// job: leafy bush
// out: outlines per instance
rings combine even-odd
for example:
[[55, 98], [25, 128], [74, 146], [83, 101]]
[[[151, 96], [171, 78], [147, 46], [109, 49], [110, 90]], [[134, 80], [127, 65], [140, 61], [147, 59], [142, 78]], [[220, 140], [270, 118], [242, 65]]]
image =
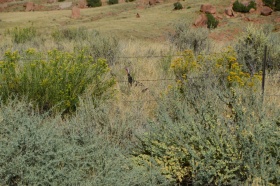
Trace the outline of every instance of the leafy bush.
[[102, 6], [102, 4], [101, 0], [87, 0], [87, 5], [90, 7], [97, 7]]
[[190, 25], [181, 22], [176, 24], [175, 25], [175, 32], [170, 34], [170, 40], [178, 49], [178, 50], [182, 51], [186, 49], [192, 49], [196, 52], [194, 53], [199, 53], [205, 50], [209, 47], [210, 42], [208, 38], [209, 32], [209, 30], [204, 28], [199, 28], [195, 29], [190, 26]]
[[8, 34], [11, 34], [12, 35], [12, 39], [15, 43], [19, 44], [20, 43], [24, 43], [28, 41], [30, 41], [36, 36], [37, 32], [35, 28], [33, 27], [23, 28], [15, 27], [14, 29], [10, 30], [8, 30]]
[[114, 4], [118, 4], [119, 3], [118, 0], [108, 0], [108, 4], [113, 5]]
[[41, 111], [46, 111], [55, 106], [54, 110], [68, 112], [75, 111], [78, 104], [78, 98], [83, 94], [87, 93], [91, 95], [93, 100], [106, 99], [110, 96], [110, 89], [114, 83], [114, 79], [105, 77], [109, 69], [105, 60], [99, 59], [95, 63], [91, 57], [84, 55], [83, 50], [75, 54], [60, 52], [56, 50], [50, 51], [49, 50], [47, 60], [41, 59], [44, 55], [41, 53], [37, 52], [33, 49], [29, 49], [26, 53], [26, 57], [28, 61], [21, 62], [20, 57], [17, 52], [6, 51], [4, 61], [1, 61], [0, 72], [0, 78], [2, 83], [0, 89], [2, 100], [7, 100], [8, 98], [17, 96], [21, 98], [27, 98], [34, 106], [38, 106]]
[[179, 10], [183, 9], [183, 7], [181, 3], [179, 2], [177, 2], [173, 4], [174, 6], [174, 10]]
[[256, 9], [256, 3], [254, 1], [250, 1], [249, 5], [247, 6], [244, 5], [237, 0], [233, 3], [233, 10], [237, 12], [248, 13], [252, 7], [253, 8]]
[[209, 29], [216, 28], [218, 26], [219, 22], [220, 21], [216, 20], [212, 14], [207, 13], [206, 15], [207, 17], [207, 28], [211, 28]]

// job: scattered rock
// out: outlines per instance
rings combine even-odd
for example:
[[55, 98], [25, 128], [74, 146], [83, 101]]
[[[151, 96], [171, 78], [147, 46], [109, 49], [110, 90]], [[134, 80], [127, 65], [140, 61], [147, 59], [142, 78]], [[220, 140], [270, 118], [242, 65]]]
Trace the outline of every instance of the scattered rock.
[[26, 8], [25, 11], [34, 11], [35, 4], [32, 2], [28, 2], [23, 6]]
[[56, 2], [56, 0], [47, 0], [47, 3], [51, 4]]
[[244, 17], [243, 20], [246, 21], [253, 21], [253, 19], [248, 17]]
[[136, 15], [136, 18], [140, 18], [140, 16], [138, 12]]
[[34, 11], [42, 11], [45, 7], [43, 5], [39, 5], [35, 4], [34, 7]]
[[78, 18], [81, 16], [80, 13], [80, 8], [79, 8], [76, 6], [75, 5], [72, 9], [72, 14], [71, 18], [77, 19]]
[[85, 8], [87, 8], [87, 4], [86, 0], [79, 0], [78, 7], [82, 9]]
[[247, 7], [250, 3], [250, 1], [243, 1], [240, 3]]
[[280, 23], [280, 17], [279, 17], [273, 20], [275, 21], [273, 22]]
[[261, 8], [261, 15], [266, 16], [271, 15], [271, 14], [273, 11], [270, 7], [264, 6]]
[[158, 0], [149, 0], [149, 4], [150, 6], [155, 5], [156, 5], [157, 1]]
[[215, 14], [216, 12], [216, 8], [210, 4], [202, 4], [200, 10], [202, 12], [206, 13]]
[[221, 20], [223, 19], [223, 16], [221, 15], [215, 15], [214, 17], [216, 18], [214, 19]]
[[249, 11], [249, 13], [254, 13], [256, 10], [253, 8], [252, 7]]
[[59, 8], [62, 9], [70, 8], [72, 6], [72, 2], [63, 2], [59, 4]]
[[234, 17], [234, 13], [232, 9], [232, 7], [228, 7], [225, 9], [225, 13], [227, 16]]
[[204, 14], [200, 14], [202, 15], [198, 15], [200, 16], [195, 20], [194, 25], [198, 27], [202, 27], [206, 26], [208, 20], [207, 19], [206, 15]]

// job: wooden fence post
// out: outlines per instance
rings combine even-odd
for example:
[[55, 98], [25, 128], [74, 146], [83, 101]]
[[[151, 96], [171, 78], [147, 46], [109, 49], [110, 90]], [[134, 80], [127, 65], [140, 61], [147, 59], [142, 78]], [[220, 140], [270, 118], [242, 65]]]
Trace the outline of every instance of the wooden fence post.
[[264, 101], [264, 96], [265, 86], [265, 82], [266, 68], [267, 53], [267, 46], [266, 44], [264, 51], [263, 67], [262, 70], [262, 98]]

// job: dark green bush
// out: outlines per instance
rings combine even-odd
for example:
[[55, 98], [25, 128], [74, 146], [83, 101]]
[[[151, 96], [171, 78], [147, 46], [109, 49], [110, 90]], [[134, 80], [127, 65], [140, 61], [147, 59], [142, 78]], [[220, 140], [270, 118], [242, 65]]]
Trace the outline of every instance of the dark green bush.
[[108, 4], [110, 5], [117, 4], [120, 2], [117, 0], [108, 0]]
[[215, 19], [215, 17], [211, 14], [208, 13], [206, 14], [207, 18], [207, 28], [211, 28], [209, 29], [216, 28], [218, 26], [219, 22], [219, 21]]
[[280, 0], [263, 0], [264, 4], [269, 7], [275, 10], [276, 11], [280, 11]]
[[102, 4], [101, 0], [87, 0], [87, 5], [90, 7], [97, 7], [102, 6]]
[[179, 2], [177, 2], [173, 4], [174, 6], [174, 10], [179, 10], [183, 9], [183, 7], [181, 3]]
[[274, 7], [275, 0], [263, 0], [264, 5], [267, 6], [268, 6], [273, 9]]
[[276, 11], [280, 11], [280, 0], [275, 0], [275, 9]]
[[249, 5], [247, 6], [245, 6], [237, 0], [233, 3], [233, 10], [237, 12], [248, 13], [252, 7], [253, 8], [256, 9], [256, 3], [254, 1], [250, 1]]

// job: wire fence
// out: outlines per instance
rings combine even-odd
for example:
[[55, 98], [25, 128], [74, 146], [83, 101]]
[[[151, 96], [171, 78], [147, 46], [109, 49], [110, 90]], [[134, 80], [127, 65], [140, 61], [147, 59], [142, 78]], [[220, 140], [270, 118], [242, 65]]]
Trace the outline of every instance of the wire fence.
[[[186, 55], [178, 54], [172, 54], [168, 55], [155, 55], [135, 56], [120, 56], [116, 58], [121, 59], [138, 59], [145, 58], [145, 59], [150, 58], [168, 58], [183, 57]], [[276, 84], [280, 84], [280, 74], [279, 70], [274, 72], [270, 72], [264, 76], [265, 78], [265, 82], [269, 84], [270, 83], [275, 84], [276, 80]], [[144, 82], [175, 82], [179, 79], [173, 78], [161, 78], [157, 79], [135, 79], [135, 81], [139, 83]], [[222, 78], [222, 76], [220, 75], [203, 75], [205, 76], [188, 77], [187, 80], [188, 81], [192, 80], [218, 78]], [[47, 57], [43, 58], [20, 58], [17, 60], [22, 61], [38, 61], [43, 60], [47, 61], [51, 59]], [[156, 99], [148, 99], [144, 100], [123, 100], [123, 102], [154, 102], [159, 101]], [[280, 93], [278, 94], [265, 94], [263, 91], [263, 96], [268, 97], [280, 97]], [[119, 78], [121, 79], [116, 81], [116, 82], [122, 84], [120, 83], [125, 83], [129, 84], [127, 79]], [[215, 55], [224, 54], [222, 53], [213, 53], [209, 54], [197, 54], [200, 55], [206, 56], [211, 55]], [[148, 61], [151, 62], [161, 62], [158, 60], [151, 60], [153, 61]], [[1, 59], [0, 57], [0, 61], [4, 61], [5, 59], [3, 56]], [[269, 50], [266, 49], [265, 53], [267, 53]], [[265, 61], [267, 57], [264, 57]], [[140, 61], [136, 60], [136, 63]], [[228, 76], [226, 74], [224, 78]], [[256, 75], [261, 75], [259, 74], [253, 74]], [[2, 84], [0, 81], [0, 85]], [[279, 90], [280, 92], [280, 87]]]

